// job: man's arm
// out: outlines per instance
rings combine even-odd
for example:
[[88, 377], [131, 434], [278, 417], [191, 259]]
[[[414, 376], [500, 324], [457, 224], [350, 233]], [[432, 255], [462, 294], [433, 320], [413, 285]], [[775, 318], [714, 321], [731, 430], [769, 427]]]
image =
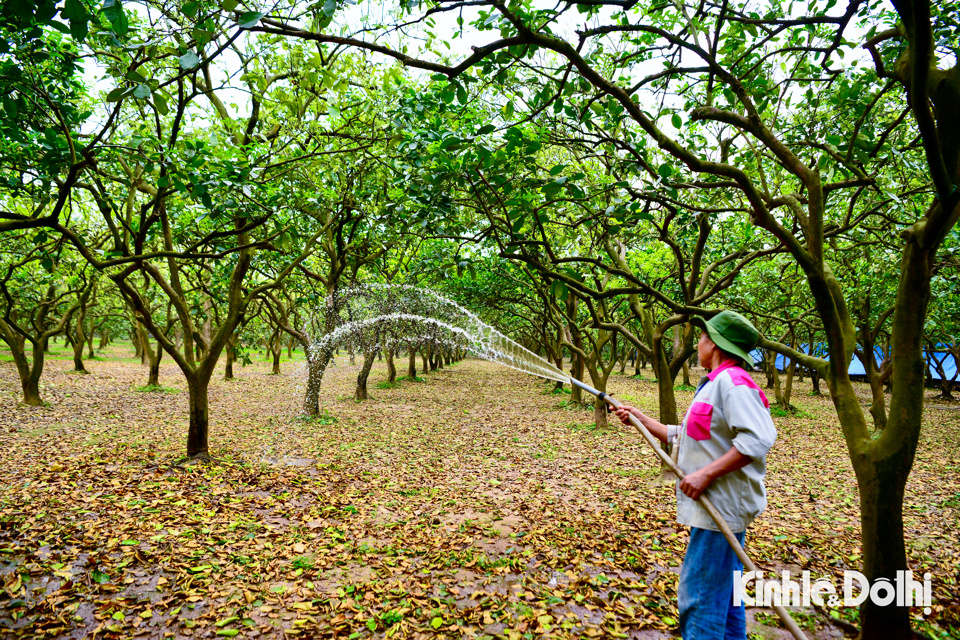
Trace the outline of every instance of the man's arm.
[[655, 437], [664, 442], [668, 442], [668, 430], [667, 426], [643, 414], [640, 410], [630, 406], [622, 405], [613, 411], [624, 424], [631, 424], [629, 418], [631, 414], [647, 428], [651, 433]]
[[690, 498], [697, 500], [713, 481], [726, 474], [739, 470], [752, 462], [752, 458], [742, 453], [735, 447], [731, 447], [724, 455], [699, 470], [684, 477], [680, 484], [681, 491]]

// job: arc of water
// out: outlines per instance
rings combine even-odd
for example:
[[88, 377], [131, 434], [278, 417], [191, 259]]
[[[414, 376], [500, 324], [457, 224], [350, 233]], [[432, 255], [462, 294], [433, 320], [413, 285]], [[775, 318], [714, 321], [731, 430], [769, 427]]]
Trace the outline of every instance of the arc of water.
[[[328, 348], [349, 336], [360, 335], [369, 330], [389, 328], [413, 331], [417, 327], [432, 327], [448, 334], [446, 340], [456, 345], [465, 347], [479, 357], [540, 377], [575, 385], [615, 407], [622, 406], [616, 399], [570, 376], [485, 323], [474, 314], [439, 294], [403, 285], [371, 285], [366, 287], [342, 291], [340, 295], [348, 303], [352, 302], [358, 306], [351, 309], [351, 316], [363, 310], [377, 315], [370, 317], [346, 322], [318, 342], [319, 346]], [[451, 322], [418, 314], [398, 312], [382, 313], [383, 305], [370, 297], [375, 293], [387, 294], [392, 304], [397, 304], [401, 301], [390, 295], [399, 291], [410, 294], [413, 308], [426, 307], [425, 299], [432, 300]], [[698, 499], [714, 520], [745, 567], [755, 572], [756, 567], [705, 493]], [[656, 439], [632, 414], [629, 420], [660, 458], [682, 479], [685, 474], [662, 449]], [[772, 607], [797, 640], [807, 640], [805, 636], [788, 612], [781, 605]], [[432, 336], [439, 341], [442, 336]]]

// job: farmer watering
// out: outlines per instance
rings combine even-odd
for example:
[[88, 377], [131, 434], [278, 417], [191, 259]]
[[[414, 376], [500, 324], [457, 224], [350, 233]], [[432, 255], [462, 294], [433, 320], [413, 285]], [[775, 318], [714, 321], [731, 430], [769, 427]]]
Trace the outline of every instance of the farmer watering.
[[675, 443], [679, 448], [678, 464], [684, 475], [677, 488], [677, 521], [690, 527], [690, 539], [680, 573], [679, 594], [680, 629], [683, 640], [743, 640], [746, 636], [744, 605], [734, 606], [734, 572], [742, 569], [742, 564], [713, 519], [698, 500], [705, 492], [742, 546], [747, 527], [766, 507], [764, 480], [766, 454], [777, 438], [766, 397], [741, 365], [752, 362], [749, 353], [755, 346], [760, 333], [740, 314], [726, 310], [706, 321], [698, 318], [690, 322], [704, 330], [697, 345], [698, 360], [708, 373], [700, 379], [692, 404], [681, 425], [664, 425], [632, 407], [620, 406], [615, 412], [626, 425], [631, 414], [661, 441]]

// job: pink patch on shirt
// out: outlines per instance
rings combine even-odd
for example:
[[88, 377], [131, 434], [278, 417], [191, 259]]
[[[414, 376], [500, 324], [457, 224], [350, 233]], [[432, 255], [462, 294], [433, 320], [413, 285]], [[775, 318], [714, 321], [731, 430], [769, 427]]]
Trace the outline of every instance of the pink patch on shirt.
[[710, 439], [710, 430], [712, 419], [712, 405], [702, 402], [696, 402], [691, 405], [687, 419], [687, 435], [698, 441]]
[[734, 385], [743, 385], [749, 388], [757, 390], [765, 408], [769, 408], [769, 402], [764, 393], [745, 370], [735, 364], [733, 360], [728, 360], [708, 374], [708, 377], [712, 382], [721, 371], [727, 371]]

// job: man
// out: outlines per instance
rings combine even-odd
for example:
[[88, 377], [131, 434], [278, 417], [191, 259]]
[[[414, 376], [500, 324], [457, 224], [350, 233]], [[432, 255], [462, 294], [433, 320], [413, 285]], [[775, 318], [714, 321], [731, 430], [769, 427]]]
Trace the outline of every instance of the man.
[[741, 366], [741, 361], [752, 362], [749, 353], [756, 345], [759, 333], [747, 319], [733, 311], [724, 311], [705, 322], [700, 318], [690, 321], [703, 329], [697, 348], [699, 362], [709, 372], [700, 381], [692, 404], [680, 426], [662, 424], [632, 407], [622, 406], [615, 412], [626, 425], [631, 413], [664, 443], [679, 440], [679, 466], [685, 475], [677, 490], [677, 522], [691, 527], [690, 539], [681, 570], [679, 592], [680, 629], [683, 640], [744, 640], [746, 636], [744, 606], [733, 606], [733, 571], [742, 570], [742, 565], [714, 521], [697, 499], [709, 488], [709, 497], [743, 546], [747, 527], [767, 505], [764, 482], [766, 454], [776, 439], [776, 431], [769, 414], [769, 404], [764, 394]]

